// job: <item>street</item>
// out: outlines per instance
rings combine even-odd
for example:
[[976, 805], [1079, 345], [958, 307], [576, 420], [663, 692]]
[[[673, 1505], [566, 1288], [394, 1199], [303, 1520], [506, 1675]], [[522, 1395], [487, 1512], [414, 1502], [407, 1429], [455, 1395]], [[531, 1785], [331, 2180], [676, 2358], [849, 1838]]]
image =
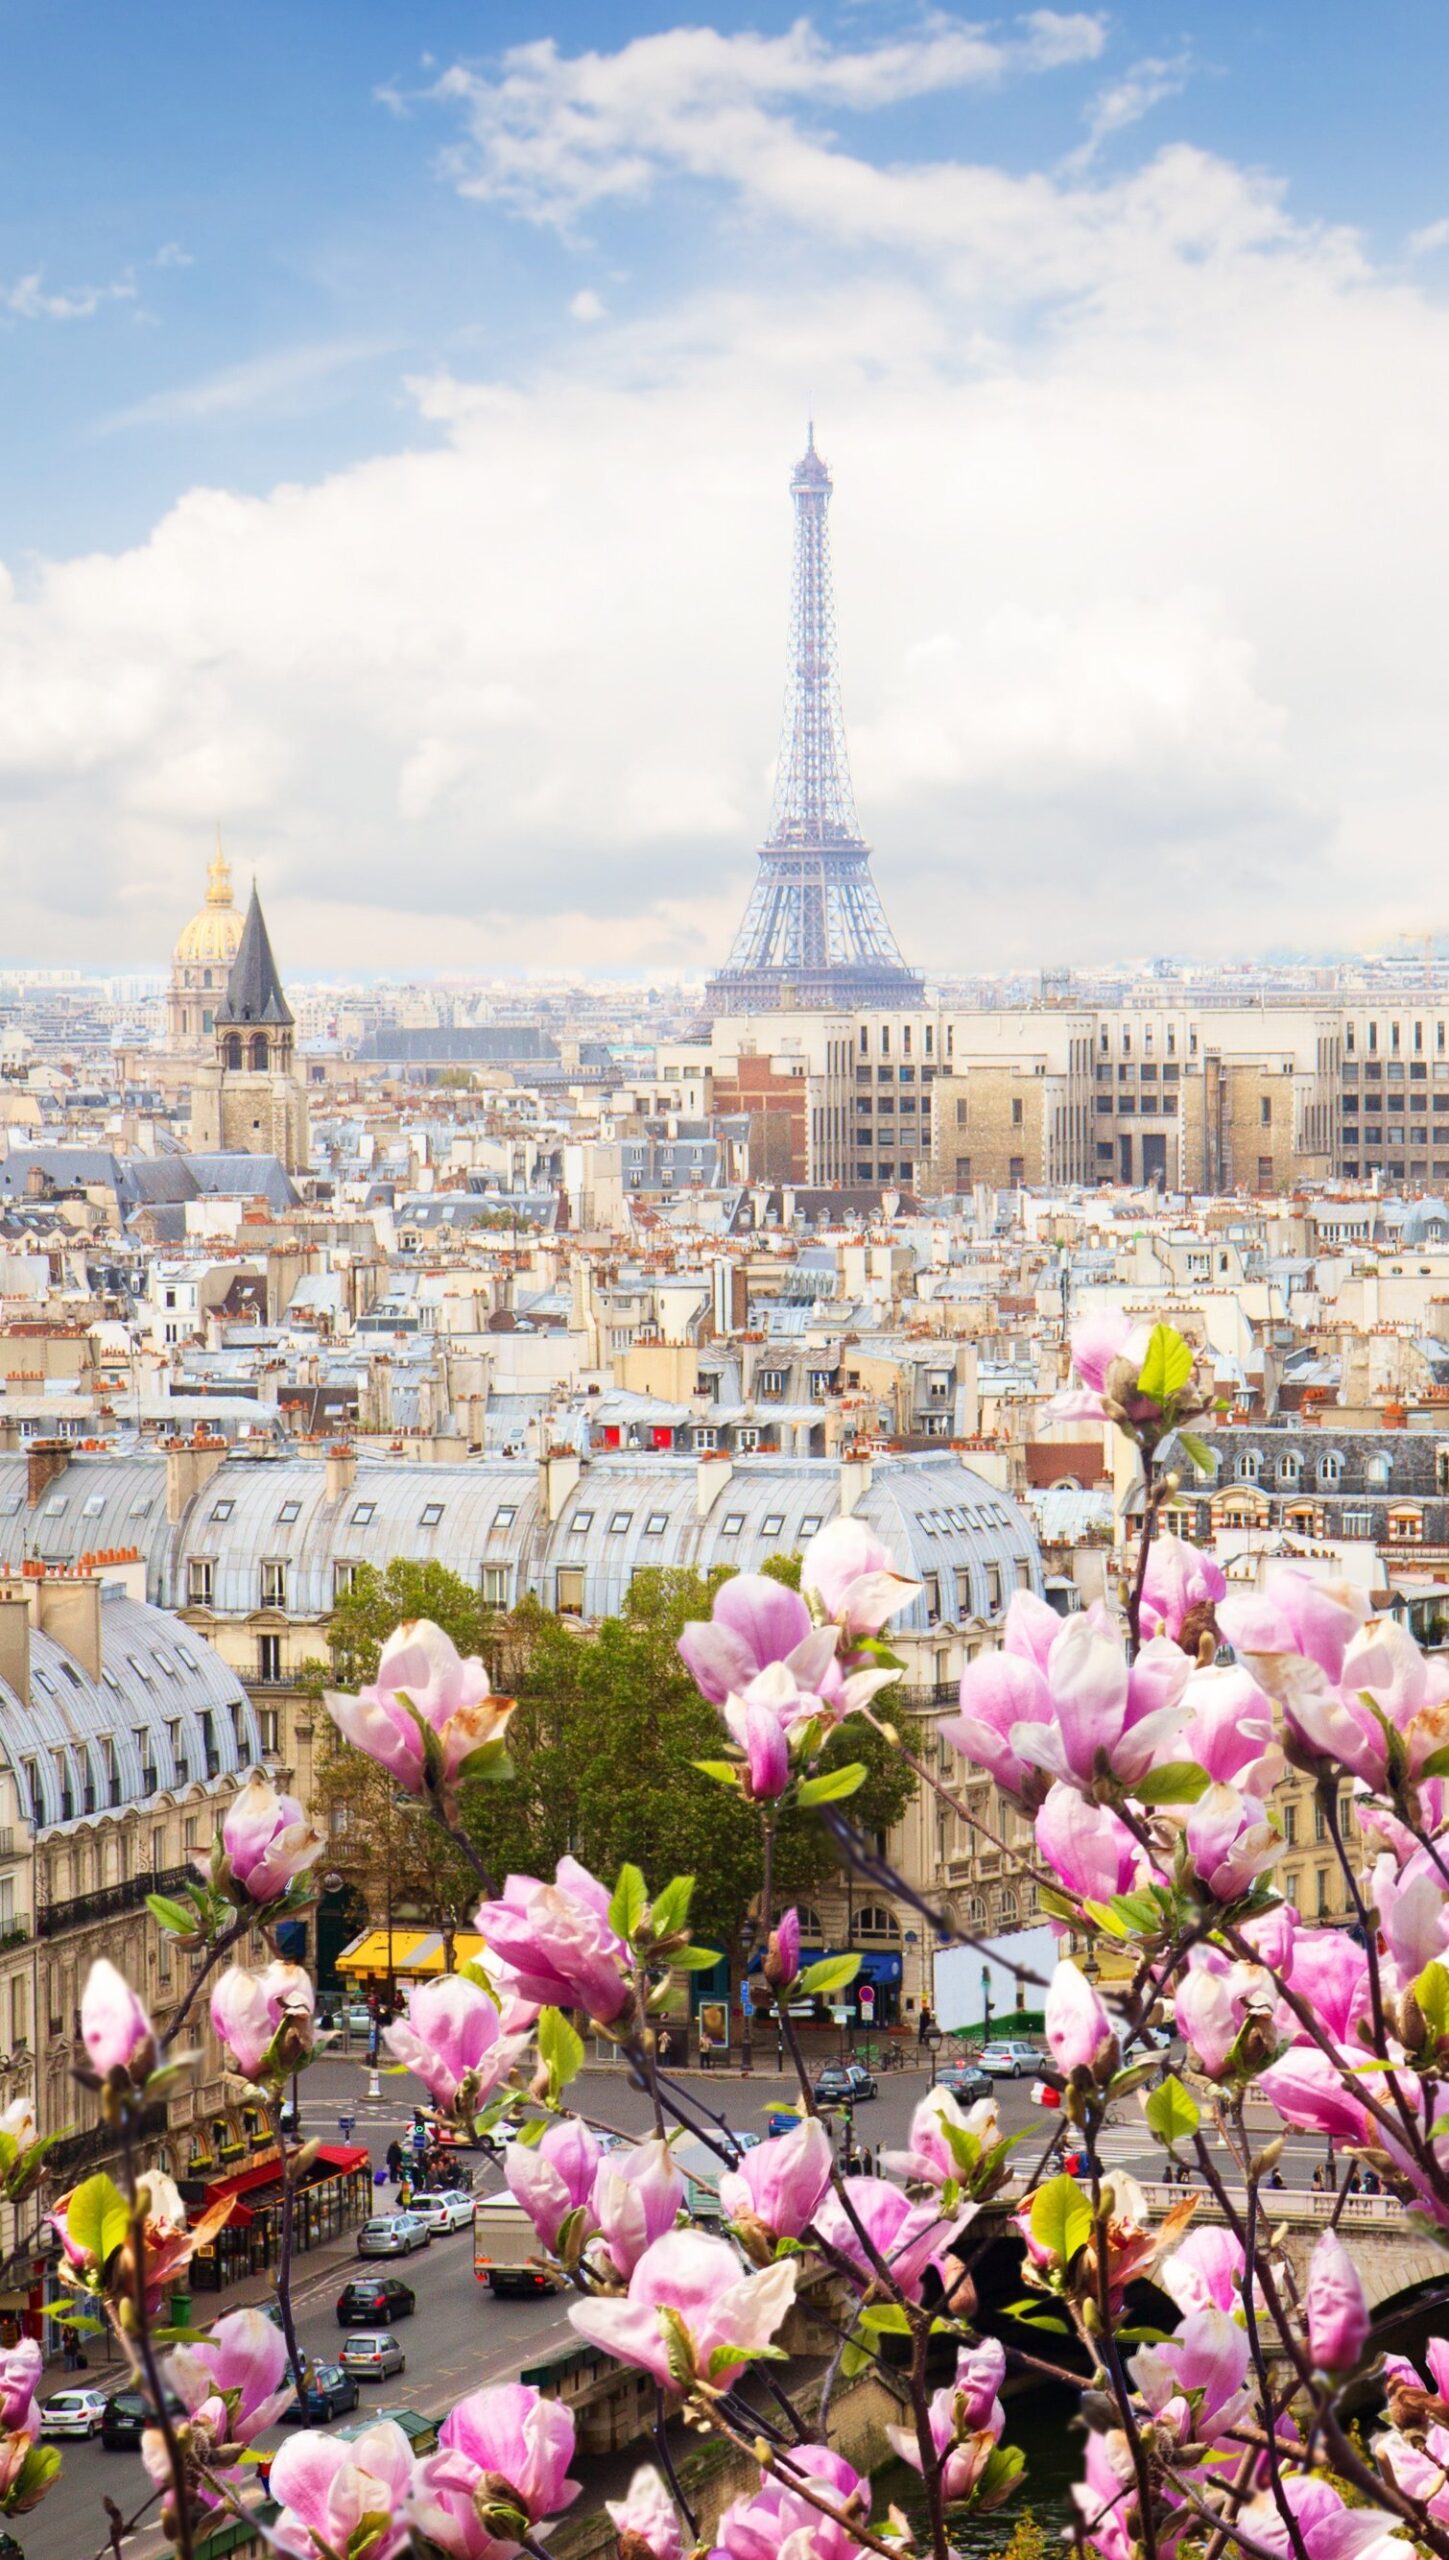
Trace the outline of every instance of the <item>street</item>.
[[[361, 2407], [333, 2424], [349, 2426], [380, 2405], [406, 2406], [439, 2417], [468, 2390], [511, 2377], [570, 2335], [565, 2296], [498, 2301], [473, 2274], [471, 2234], [464, 2229], [403, 2263], [387, 2261], [418, 2294], [418, 2310], [395, 2330], [408, 2358], [404, 2375], [361, 2387]], [[65, 2444], [63, 2476], [34, 2514], [17, 2520], [28, 2560], [91, 2560], [107, 2543], [101, 2497], [114, 2497], [127, 2517], [147, 2496], [139, 2453], [103, 2452], [98, 2442]], [[366, 2099], [366, 2072], [353, 2062], [322, 2061], [301, 2080], [303, 2134], [336, 2138], [340, 2114], [353, 2114], [356, 2134], [380, 2167], [389, 2142], [410, 2124], [415, 2081], [383, 2073], [379, 2099]], [[336, 2296], [360, 2263], [352, 2256], [300, 2259], [294, 2289], [300, 2344], [318, 2358], [335, 2358], [342, 2336], [333, 2314]], [[794, 2094], [795, 2084], [772, 2071], [743, 2082], [736, 2074], [690, 2075], [684, 2086], [689, 2103], [716, 2111], [735, 2129], [763, 2132], [769, 2108]], [[856, 2147], [900, 2147], [930, 2074], [924, 2069], [883, 2076], [878, 2099], [860, 2105], [855, 2118]], [[648, 2104], [617, 2069], [586, 2070], [572, 2092], [582, 2114], [635, 2136], [650, 2129]], [[1146, 2176], [1160, 2167], [1162, 2153], [1142, 2130], [1136, 2100], [1128, 2100], [1103, 2138], [1104, 2160]], [[1030, 2081], [997, 2082], [1003, 2127], [1047, 2135], [1051, 2121], [1031, 2102]], [[1291, 2137], [1283, 2166], [1289, 2184], [1306, 2186], [1324, 2147], [1316, 2139]], [[267, 2281], [259, 2279], [223, 2297], [199, 2296], [194, 2307], [199, 2322], [267, 2295]], [[88, 2381], [119, 2388], [124, 2375], [118, 2358], [106, 2367], [101, 2341], [91, 2342]], [[149, 2560], [164, 2544], [158, 2530], [144, 2526], [127, 2541], [132, 2560]], [[474, 2153], [478, 2193], [492, 2193], [503, 2183], [496, 2166]], [[42, 2397], [70, 2380], [55, 2366], [46, 2374]], [[1039, 2145], [1028, 2139], [1016, 2154], [1025, 2168], [1035, 2164]], [[273, 2447], [292, 2431], [279, 2428], [261, 2442]]]

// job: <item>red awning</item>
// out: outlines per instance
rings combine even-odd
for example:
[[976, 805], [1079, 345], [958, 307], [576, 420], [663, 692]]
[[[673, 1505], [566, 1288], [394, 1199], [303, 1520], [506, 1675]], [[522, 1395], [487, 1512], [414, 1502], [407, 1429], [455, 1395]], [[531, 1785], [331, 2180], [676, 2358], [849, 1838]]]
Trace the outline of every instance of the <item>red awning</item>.
[[257, 2163], [226, 2178], [208, 2182], [205, 2192], [208, 2205], [227, 2197], [238, 2197], [266, 2185], [281, 2185], [281, 2163], [274, 2156], [265, 2161]]
[[336, 2170], [349, 2171], [371, 2167], [370, 2152], [366, 2146], [334, 2144], [322, 2144], [318, 2146], [317, 2160]]

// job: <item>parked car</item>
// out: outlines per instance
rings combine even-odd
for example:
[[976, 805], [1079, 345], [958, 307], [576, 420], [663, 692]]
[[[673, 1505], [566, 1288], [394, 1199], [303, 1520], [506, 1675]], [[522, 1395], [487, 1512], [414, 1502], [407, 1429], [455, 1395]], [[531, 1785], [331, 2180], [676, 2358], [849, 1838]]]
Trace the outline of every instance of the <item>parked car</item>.
[[[133, 2450], [139, 2448], [144, 2430], [150, 2419], [145, 2398], [139, 2390], [128, 2389], [115, 2393], [105, 2403], [100, 2434], [101, 2445], [108, 2450]], [[174, 2417], [185, 2415], [184, 2405], [178, 2395], [167, 2393], [168, 2413]]]
[[415, 2249], [430, 2245], [431, 2228], [426, 2218], [409, 2209], [372, 2218], [361, 2226], [357, 2240], [358, 2257], [373, 2258], [411, 2255]]
[[978, 2062], [952, 2061], [937, 2070], [934, 2086], [947, 2090], [958, 2101], [970, 2103], [990, 2095], [993, 2087], [991, 2075]]
[[869, 2070], [858, 2062], [826, 2064], [820, 2072], [815, 2085], [816, 2098], [833, 2102], [874, 2100], [878, 2094], [877, 2082]]
[[393, 2277], [350, 2279], [336, 2300], [337, 2324], [346, 2327], [390, 2327], [397, 2319], [411, 2315], [416, 2309], [416, 2295], [410, 2287]]
[[361, 2381], [382, 2379], [405, 2371], [406, 2355], [396, 2338], [388, 2331], [355, 2331], [346, 2338], [339, 2352], [339, 2362], [344, 2370]]
[[1040, 2047], [1026, 2040], [994, 2039], [984, 2046], [980, 2058], [981, 2068], [993, 2077], [1017, 2078], [1036, 2075], [1041, 2071], [1045, 2057]]
[[282, 2423], [324, 2424], [360, 2404], [360, 2392], [356, 2378], [339, 2363], [315, 2362], [306, 2369], [303, 2391], [296, 2395], [282, 2413]]
[[91, 2437], [102, 2429], [108, 2397], [102, 2388], [83, 2387], [58, 2391], [41, 2405], [41, 2438], [72, 2436]]

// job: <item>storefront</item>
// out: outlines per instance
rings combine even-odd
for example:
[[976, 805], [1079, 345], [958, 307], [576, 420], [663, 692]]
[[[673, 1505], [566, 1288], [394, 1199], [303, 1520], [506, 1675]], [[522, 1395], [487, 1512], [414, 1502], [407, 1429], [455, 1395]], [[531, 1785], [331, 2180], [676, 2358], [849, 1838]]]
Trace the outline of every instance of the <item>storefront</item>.
[[[243, 2278], [275, 2267], [280, 2254], [282, 2209], [281, 2158], [274, 2149], [269, 2156], [228, 2177], [182, 2181], [181, 2194], [193, 2214], [223, 2199], [231, 2199], [232, 2213], [210, 2246], [197, 2251], [191, 2267], [192, 2289], [216, 2292]], [[322, 2145], [294, 2195], [293, 2250], [299, 2255], [359, 2224], [372, 2211], [373, 2181], [370, 2153], [362, 2145]]]
[[[801, 1948], [801, 1970], [827, 1957], [833, 1959], [848, 1953], [856, 1958], [858, 1967], [854, 1981], [842, 1992], [830, 1997], [849, 2009], [856, 2024], [886, 2028], [899, 2023], [902, 1979], [902, 1954], [897, 1950], [879, 1949]], [[870, 1996], [863, 2000], [863, 1990]]]
[[365, 1991], [375, 1984], [429, 1979], [481, 1959], [486, 1951], [482, 1937], [462, 1930], [453, 1934], [451, 1969], [443, 1933], [400, 1926], [391, 1929], [369, 1929], [340, 1951], [335, 1962], [339, 1978]]

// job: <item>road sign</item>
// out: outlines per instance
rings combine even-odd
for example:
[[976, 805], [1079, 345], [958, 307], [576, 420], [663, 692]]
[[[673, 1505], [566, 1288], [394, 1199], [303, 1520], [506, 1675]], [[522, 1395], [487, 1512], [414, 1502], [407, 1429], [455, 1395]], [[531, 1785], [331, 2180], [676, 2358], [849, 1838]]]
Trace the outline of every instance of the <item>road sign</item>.
[[860, 1986], [858, 1998], [861, 2011], [864, 2016], [869, 2017], [873, 2014], [875, 1999], [875, 1989], [869, 1982]]
[[742, 2015], [747, 2018], [753, 2016], [753, 2003], [751, 1986], [748, 1980], [743, 1980], [741, 1984], [741, 2005]]

